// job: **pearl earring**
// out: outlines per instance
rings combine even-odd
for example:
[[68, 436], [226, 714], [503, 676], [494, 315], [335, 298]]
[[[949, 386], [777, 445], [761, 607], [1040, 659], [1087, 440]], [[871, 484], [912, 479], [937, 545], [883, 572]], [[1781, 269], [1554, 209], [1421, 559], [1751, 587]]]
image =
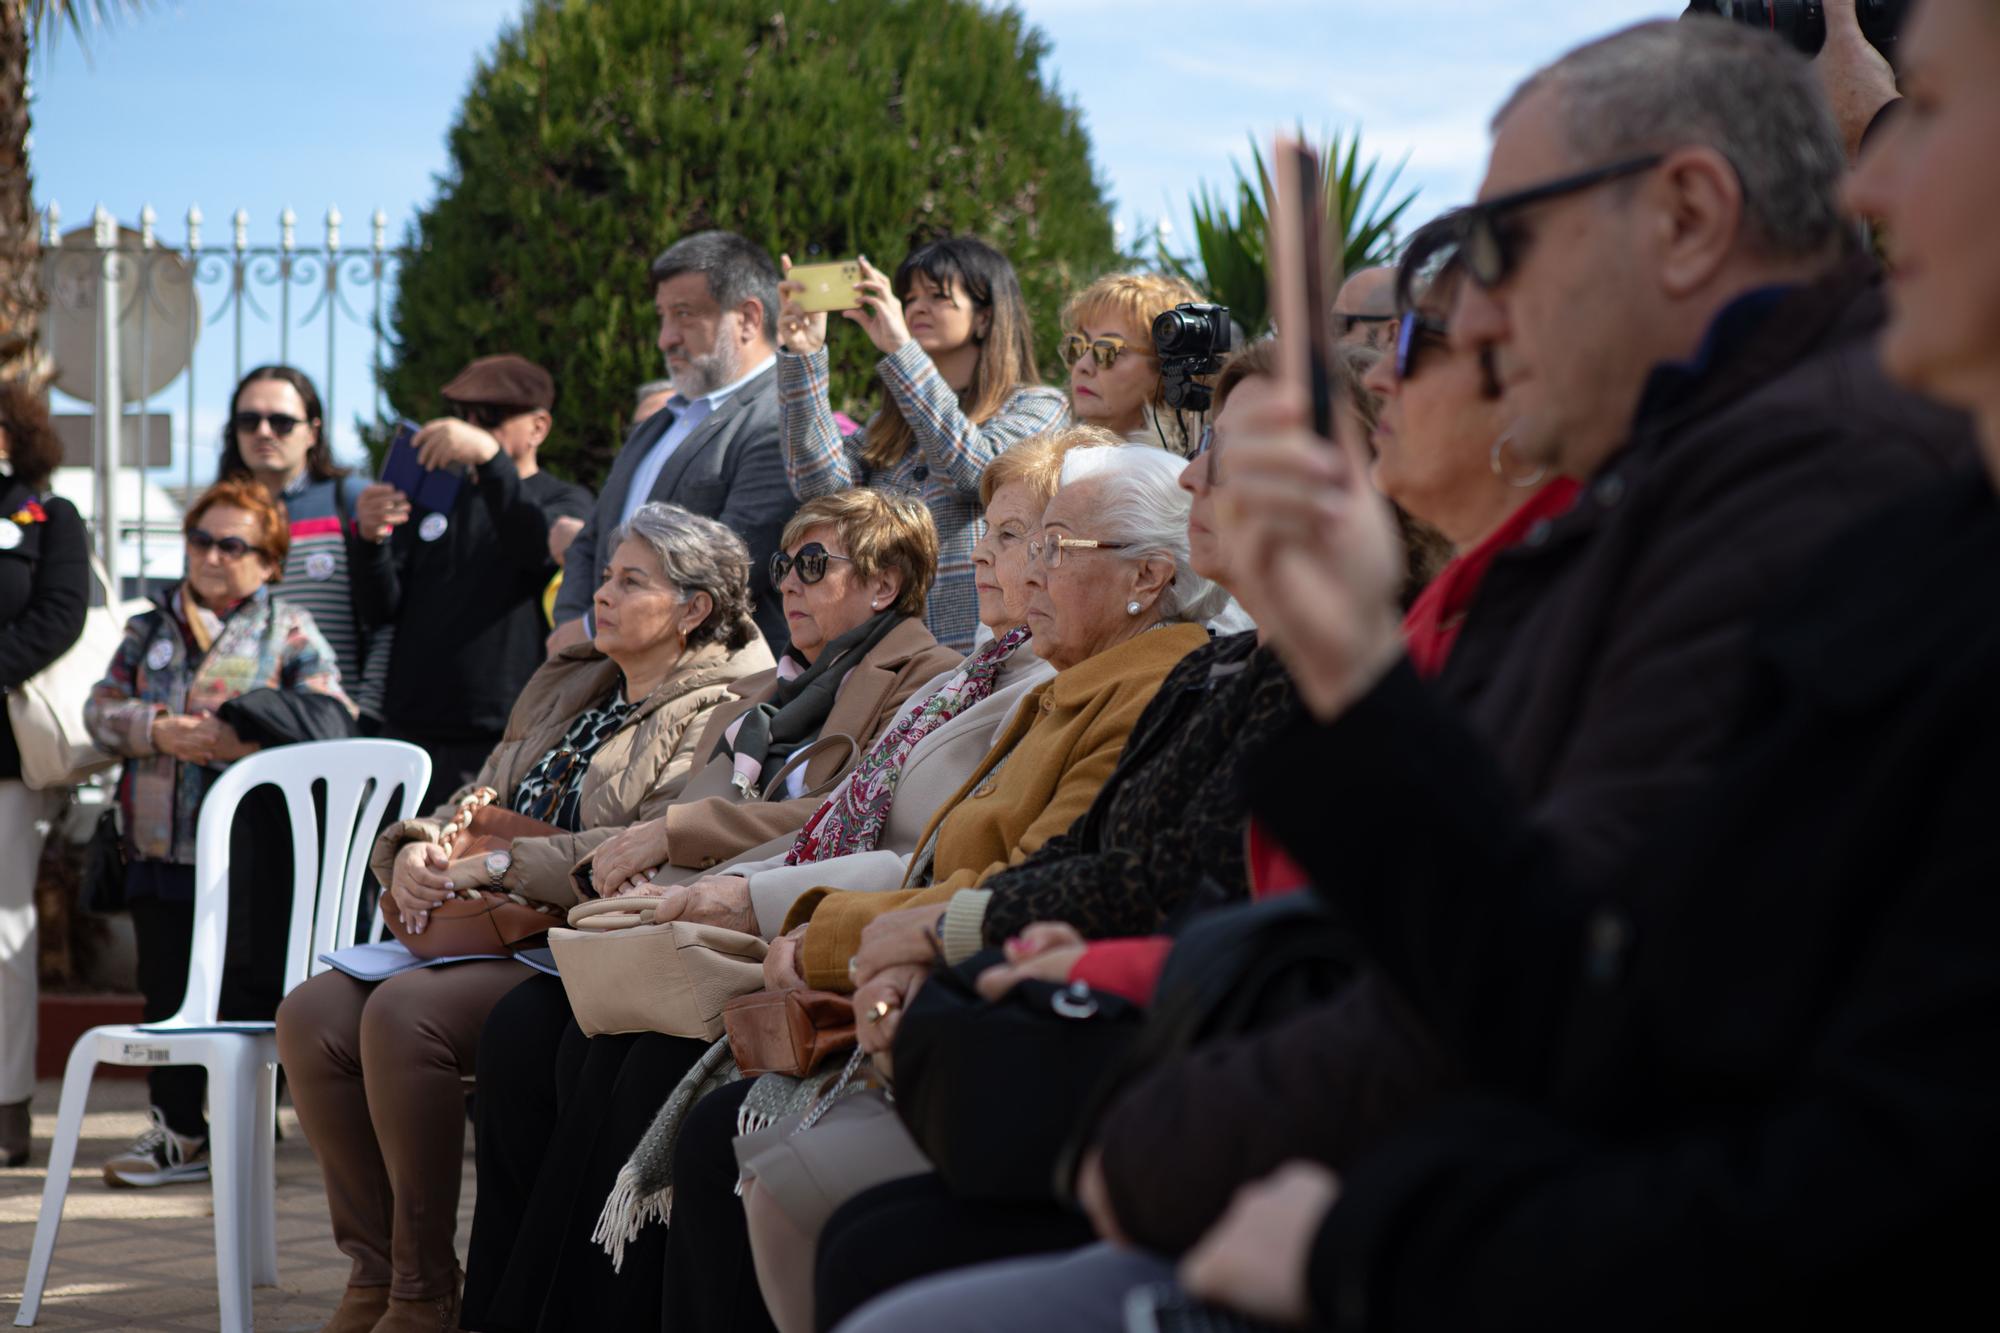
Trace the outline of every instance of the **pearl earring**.
[[1142, 608], [1140, 603], [1136, 599], [1128, 602], [1126, 609], [1129, 615], [1133, 616], [1137, 616], [1140, 612]]

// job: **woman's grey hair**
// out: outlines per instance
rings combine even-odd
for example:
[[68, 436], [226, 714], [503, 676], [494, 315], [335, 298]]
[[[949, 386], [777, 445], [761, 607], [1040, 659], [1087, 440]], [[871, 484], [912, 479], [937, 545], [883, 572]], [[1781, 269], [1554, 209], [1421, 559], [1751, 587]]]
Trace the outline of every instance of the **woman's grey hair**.
[[627, 539], [640, 541], [655, 553], [666, 578], [685, 598], [700, 591], [708, 594], [714, 606], [708, 617], [687, 637], [688, 650], [719, 642], [731, 652], [747, 646], [757, 632], [751, 616], [750, 557], [743, 539], [722, 524], [669, 503], [650, 502], [641, 506], [612, 535], [606, 551], [612, 552]]
[[1584, 169], [1691, 145], [1708, 146], [1729, 160], [1742, 183], [1745, 237], [1768, 257], [1816, 257], [1853, 242], [1855, 232], [1839, 211], [1837, 188], [1846, 166], [1842, 141], [1810, 63], [1773, 35], [1734, 22], [1698, 20], [1643, 22], [1577, 48], [1529, 77], [1510, 96], [1493, 119], [1495, 130], [1526, 99], [1545, 90], [1557, 95], [1567, 143]]
[[1121, 446], [1088, 446], [1072, 450], [1063, 459], [1060, 490], [1089, 478], [1104, 478], [1091, 535], [1103, 540], [1129, 543], [1127, 550], [1117, 553], [1132, 560], [1155, 554], [1172, 559], [1176, 572], [1158, 604], [1163, 622], [1205, 623], [1220, 612], [1229, 598], [1223, 589], [1191, 569], [1188, 530], [1192, 497], [1177, 484], [1186, 461], [1157, 447], [1133, 444]]

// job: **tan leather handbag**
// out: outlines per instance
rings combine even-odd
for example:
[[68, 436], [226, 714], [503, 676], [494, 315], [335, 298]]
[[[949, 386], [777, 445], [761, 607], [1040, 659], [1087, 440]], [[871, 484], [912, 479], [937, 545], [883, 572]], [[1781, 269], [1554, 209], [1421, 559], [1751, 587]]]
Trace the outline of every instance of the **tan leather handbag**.
[[[385, 923], [393, 936], [420, 959], [506, 953], [532, 942], [562, 919], [559, 909], [546, 907], [500, 889], [465, 888], [430, 911], [424, 931], [416, 935], [403, 926], [399, 914], [385, 905]], [[441, 833], [439, 841], [455, 866], [510, 847], [514, 838], [550, 836], [563, 830], [495, 805], [493, 788], [478, 788], [464, 799], [456, 816]]]
[[855, 1047], [857, 1040], [852, 997], [840, 993], [807, 989], [766, 990], [732, 999], [723, 1009], [723, 1020], [733, 1058], [745, 1076], [776, 1073], [802, 1079], [832, 1056]]
[[768, 947], [760, 937], [730, 929], [681, 921], [657, 922], [652, 918], [661, 899], [650, 895], [588, 900], [569, 909], [569, 927], [549, 930], [549, 941], [578, 1025], [586, 1035], [651, 1031], [714, 1042], [723, 1032], [723, 1008], [733, 998], [764, 989], [762, 962]]

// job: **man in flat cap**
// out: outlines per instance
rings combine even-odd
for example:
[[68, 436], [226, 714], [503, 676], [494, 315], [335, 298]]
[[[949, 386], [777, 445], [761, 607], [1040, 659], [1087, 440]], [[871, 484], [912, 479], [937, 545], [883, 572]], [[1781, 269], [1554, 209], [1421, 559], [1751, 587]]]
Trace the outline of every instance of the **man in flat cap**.
[[543, 656], [541, 597], [558, 567], [551, 553], [551, 537], [569, 534], [592, 512], [592, 492], [541, 470], [536, 454], [552, 428], [555, 385], [548, 371], [521, 356], [506, 354], [476, 359], [440, 390], [453, 415], [426, 423], [413, 439], [420, 465], [456, 481], [420, 487], [421, 501], [383, 482], [369, 486], [359, 497], [356, 522], [363, 544], [356, 599], [371, 624], [391, 627], [383, 692], [384, 734], [425, 747], [434, 762], [424, 809], [433, 808], [470, 780], [502, 734], [512, 705]]

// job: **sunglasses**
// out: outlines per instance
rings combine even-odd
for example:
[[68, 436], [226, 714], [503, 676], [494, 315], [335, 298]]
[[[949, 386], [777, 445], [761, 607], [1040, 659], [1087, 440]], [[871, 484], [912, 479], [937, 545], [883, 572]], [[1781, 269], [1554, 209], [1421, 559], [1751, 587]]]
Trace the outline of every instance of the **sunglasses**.
[[1101, 369], [1110, 369], [1123, 353], [1130, 351], [1144, 355], [1126, 344], [1124, 340], [1116, 337], [1107, 337], [1091, 340], [1079, 333], [1070, 333], [1062, 340], [1059, 351], [1063, 365], [1073, 365], [1087, 352]]
[[538, 409], [494, 404], [454, 404], [453, 411], [458, 418], [483, 430], [492, 431], [513, 418]]
[[253, 552], [263, 555], [268, 555], [263, 548], [251, 544], [238, 537], [230, 536], [219, 538], [201, 528], [194, 528], [187, 531], [185, 539], [190, 552], [196, 556], [204, 555], [212, 550], [219, 552], [227, 561], [234, 562]]
[[1386, 314], [1366, 314], [1335, 312], [1335, 317], [1339, 322], [1338, 336], [1345, 336], [1351, 333], [1357, 326], [1365, 324], [1390, 323], [1396, 320], [1397, 316]]
[[1418, 367], [1418, 353], [1425, 346], [1443, 346], [1449, 343], [1449, 328], [1442, 322], [1416, 311], [1409, 311], [1400, 317], [1394, 355], [1394, 371], [1398, 381], [1406, 381], [1414, 375]]
[[1604, 166], [1504, 195], [1464, 209], [1459, 253], [1472, 280], [1487, 289], [1502, 284], [1518, 264], [1527, 237], [1518, 222], [1509, 222], [1511, 216], [1530, 206], [1575, 194], [1652, 169], [1665, 159], [1665, 154], [1656, 153]]
[[233, 419], [233, 426], [236, 433], [245, 435], [254, 434], [262, 423], [268, 422], [273, 436], [281, 439], [289, 436], [298, 426], [305, 424], [303, 419], [284, 413], [263, 413], [245, 410], [236, 412]]
[[795, 555], [781, 551], [773, 554], [768, 565], [772, 586], [780, 584], [788, 574], [796, 570], [800, 583], [809, 586], [820, 582], [826, 575], [830, 560], [851, 561], [851, 557], [828, 552], [820, 542], [809, 542], [801, 547]]

